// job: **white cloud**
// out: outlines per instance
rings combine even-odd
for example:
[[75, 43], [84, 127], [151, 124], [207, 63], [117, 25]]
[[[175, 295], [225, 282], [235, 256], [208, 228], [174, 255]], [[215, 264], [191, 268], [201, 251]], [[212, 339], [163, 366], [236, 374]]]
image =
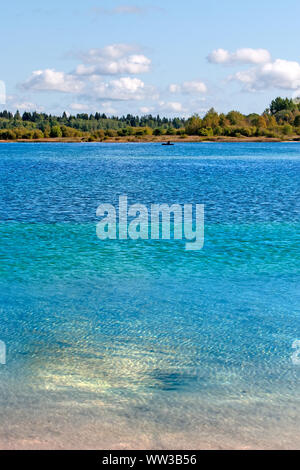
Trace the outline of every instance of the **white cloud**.
[[110, 82], [110, 86], [113, 86], [115, 89], [120, 90], [124, 90], [127, 92], [134, 93], [141, 89], [143, 89], [145, 85], [143, 81], [137, 78], [125, 77], [123, 77], [117, 80], [113, 80]]
[[232, 53], [223, 49], [214, 50], [208, 57], [209, 62], [217, 64], [241, 65], [250, 64], [256, 65], [248, 70], [242, 70], [229, 77], [231, 81], [235, 80], [243, 84], [246, 91], [257, 91], [275, 88], [289, 90], [298, 90], [300, 87], [300, 63], [295, 61], [291, 61], [280, 59], [272, 60], [270, 53], [265, 49], [256, 49], [244, 48]]
[[170, 92], [173, 93], [180, 93], [181, 91], [181, 86], [177, 84], [170, 84], [169, 89]]
[[119, 79], [112, 80], [108, 82], [99, 82], [95, 81], [94, 85], [90, 93], [91, 97], [94, 96], [99, 99], [107, 99], [124, 101], [131, 100], [141, 100], [148, 96], [153, 90], [145, 85], [143, 81], [137, 78], [127, 77], [123, 77]]
[[237, 64], [261, 64], [266, 63], [271, 61], [271, 56], [268, 50], [264, 49], [259, 49], [243, 48], [239, 49], [235, 52], [230, 52], [221, 48], [215, 50], [209, 54], [207, 58], [210, 63], [219, 64], [228, 64], [232, 65]]
[[91, 49], [87, 52], [80, 55], [83, 63], [77, 66], [76, 73], [78, 75], [86, 75], [86, 76], [95, 74], [100, 75], [138, 74], [150, 72], [151, 60], [147, 57], [139, 52], [136, 46], [121, 43], [107, 46], [101, 49]]
[[211, 52], [208, 56], [207, 59], [210, 63], [218, 64], [222, 64], [230, 62], [230, 54], [228, 51], [221, 48]]
[[187, 81], [182, 84], [182, 89], [184, 93], [192, 94], [197, 93], [206, 93], [207, 91], [207, 87], [204, 82], [198, 81]]
[[[68, 93], [75, 95], [70, 108], [79, 111], [83, 111], [91, 108], [93, 102], [97, 102], [102, 101], [102, 106], [104, 106], [103, 101], [124, 101], [159, 100], [159, 95], [153, 86], [148, 86], [141, 80], [135, 76], [129, 76], [148, 71], [150, 66], [151, 61], [146, 56], [132, 52], [137, 52], [136, 46], [125, 44], [114, 44], [101, 49], [92, 49], [82, 56], [84, 63], [78, 66], [76, 72], [72, 73], [61, 72], [51, 69], [34, 71], [28, 79], [20, 86], [23, 90], [34, 91], [52, 91]], [[107, 75], [121, 75], [118, 78], [107, 80], [103, 77]], [[106, 112], [113, 113], [117, 111], [108, 103]]]
[[135, 54], [118, 60], [111, 60], [104, 58], [101, 61], [97, 60], [97, 65], [88, 65], [80, 64], [76, 69], [76, 74], [84, 76], [95, 75], [110, 75], [133, 74], [138, 74], [145, 73], [149, 72], [151, 61], [150, 59], [143, 55], [139, 55]]
[[207, 92], [207, 88], [206, 84], [200, 81], [187, 81], [180, 85], [176, 84], [171, 84], [169, 87], [169, 91], [172, 93], [196, 94], [200, 93], [202, 94]]
[[249, 91], [253, 91], [264, 90], [274, 88], [296, 90], [300, 88], [300, 64], [297, 62], [278, 59], [273, 62], [267, 63], [249, 70], [237, 72], [237, 73], [229, 78], [232, 80], [236, 80], [244, 84], [245, 88]]
[[[90, 104], [93, 99], [104, 100], [102, 99], [118, 101], [139, 100], [150, 98], [159, 99], [153, 87], [146, 86], [143, 81], [136, 77], [130, 77], [130, 75], [135, 75], [149, 71], [151, 61], [144, 55], [138, 53], [137, 47], [129, 44], [113, 44], [100, 49], [90, 49], [86, 54], [81, 54], [82, 64], [78, 66], [75, 72], [71, 73], [66, 73], [50, 69], [34, 71], [28, 79], [21, 86], [22, 90], [37, 91], [52, 91], [68, 93], [77, 95], [73, 104], [79, 103], [79, 112], [82, 105], [80, 104], [84, 98]], [[120, 78], [113, 80], [104, 80], [105, 75], [119, 75]]]
[[81, 56], [82, 60], [86, 63], [97, 63], [97, 61], [101, 61], [105, 58], [112, 59], [118, 59], [127, 55], [133, 53], [137, 51], [137, 47], [133, 45], [124, 43], [117, 43], [119, 44], [114, 44], [106, 46], [103, 48], [94, 48], [85, 53], [82, 53]]
[[56, 91], [68, 93], [76, 93], [80, 92], [83, 88], [84, 84], [80, 81], [73, 75], [62, 72], [56, 71], [53, 69], [42, 70], [34, 71], [29, 79], [22, 84], [21, 85], [22, 88], [27, 90], [42, 91]]

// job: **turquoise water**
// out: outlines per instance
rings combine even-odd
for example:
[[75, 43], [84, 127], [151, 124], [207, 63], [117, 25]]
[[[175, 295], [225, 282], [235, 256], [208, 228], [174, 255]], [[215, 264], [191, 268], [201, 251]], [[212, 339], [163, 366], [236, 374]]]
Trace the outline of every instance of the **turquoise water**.
[[[298, 143], [254, 144], [181, 144], [168, 148], [154, 144], [33, 144], [0, 144], [0, 237], [0, 339], [7, 345], [7, 364], [0, 366], [0, 448], [9, 448], [300, 448], [300, 368], [291, 361], [293, 341], [300, 338], [300, 147]], [[205, 204], [205, 244], [203, 251], [187, 252], [184, 241], [100, 241], [96, 235], [96, 209], [100, 203], [118, 204], [119, 195], [128, 194], [129, 203], [194, 203]]]

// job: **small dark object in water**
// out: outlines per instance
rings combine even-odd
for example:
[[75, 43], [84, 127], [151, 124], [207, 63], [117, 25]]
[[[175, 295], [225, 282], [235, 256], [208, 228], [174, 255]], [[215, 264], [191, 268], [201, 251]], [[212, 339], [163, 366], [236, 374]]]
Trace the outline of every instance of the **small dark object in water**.
[[168, 143], [162, 143], [163, 146], [172, 146], [175, 144], [171, 143], [171, 141], [166, 142]]

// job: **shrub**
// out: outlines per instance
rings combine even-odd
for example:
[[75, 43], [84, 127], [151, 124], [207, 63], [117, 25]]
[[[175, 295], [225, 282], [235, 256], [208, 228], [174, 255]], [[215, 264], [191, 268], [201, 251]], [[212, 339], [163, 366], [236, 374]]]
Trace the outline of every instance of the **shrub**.
[[58, 138], [62, 137], [62, 131], [60, 127], [61, 126], [56, 125], [52, 127], [50, 133], [50, 137], [53, 138]]
[[282, 133], [285, 135], [291, 135], [293, 133], [293, 129], [291, 125], [287, 124], [285, 125], [284, 125], [282, 129]]
[[117, 131], [112, 129], [109, 129], [105, 131], [105, 135], [106, 137], [110, 137], [111, 138], [116, 137], [118, 136], [118, 132]]
[[15, 140], [17, 138], [16, 133], [12, 130], [1, 130], [0, 133], [0, 140]]
[[101, 129], [94, 131], [92, 135], [92, 136], [94, 139], [95, 140], [101, 141], [103, 140], [105, 136], [105, 132]]
[[33, 139], [40, 139], [44, 138], [44, 133], [39, 129], [37, 129], [33, 131]]
[[209, 127], [207, 128], [203, 128], [198, 130], [198, 135], [201, 136], [213, 136], [213, 129]]

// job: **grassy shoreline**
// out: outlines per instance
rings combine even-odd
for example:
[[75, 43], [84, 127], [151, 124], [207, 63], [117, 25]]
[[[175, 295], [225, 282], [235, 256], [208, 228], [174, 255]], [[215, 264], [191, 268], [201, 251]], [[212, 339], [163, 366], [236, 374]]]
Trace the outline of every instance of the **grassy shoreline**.
[[31, 139], [0, 140], [0, 143], [165, 143], [169, 141], [173, 143], [245, 143], [249, 143], [288, 142], [300, 142], [299, 136], [293, 136], [289, 138], [286, 137], [282, 139], [280, 138], [256, 137], [246, 137], [242, 138], [238, 137], [229, 137], [217, 136], [208, 138], [195, 136], [179, 137], [181, 136], [168, 136], [143, 136], [142, 138], [130, 137], [115, 137], [98, 140], [89, 141], [88, 139], [78, 138], [53, 138]]

